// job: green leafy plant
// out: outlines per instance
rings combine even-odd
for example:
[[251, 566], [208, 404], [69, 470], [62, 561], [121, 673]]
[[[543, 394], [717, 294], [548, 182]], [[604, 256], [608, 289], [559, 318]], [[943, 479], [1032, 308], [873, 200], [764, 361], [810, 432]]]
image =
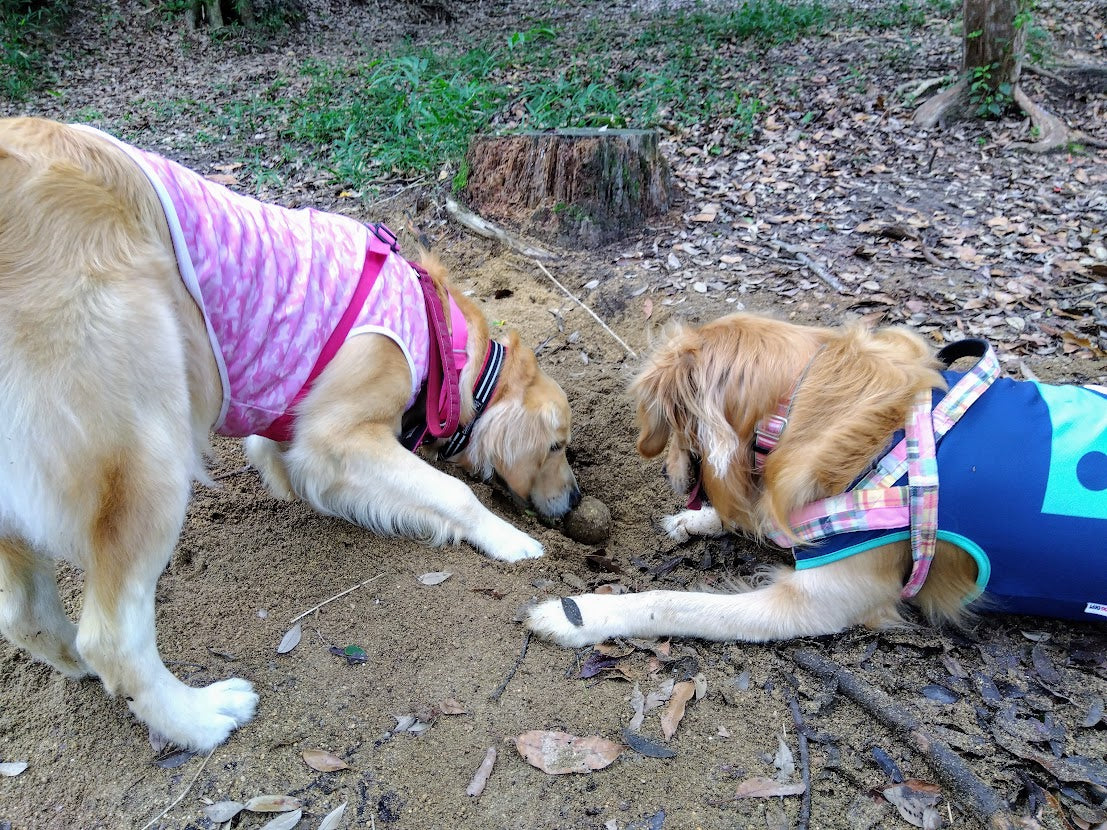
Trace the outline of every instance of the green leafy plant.
[[0, 93], [11, 100], [21, 100], [50, 81], [46, 59], [48, 48], [70, 12], [69, 3], [65, 0], [54, 2], [38, 2], [34, 0], [0, 0]]
[[1013, 85], [1005, 81], [995, 84], [993, 75], [997, 65], [991, 64], [984, 66], [976, 67], [972, 69], [969, 81], [969, 99], [976, 108], [976, 114], [981, 117], [999, 117], [1013, 102]]

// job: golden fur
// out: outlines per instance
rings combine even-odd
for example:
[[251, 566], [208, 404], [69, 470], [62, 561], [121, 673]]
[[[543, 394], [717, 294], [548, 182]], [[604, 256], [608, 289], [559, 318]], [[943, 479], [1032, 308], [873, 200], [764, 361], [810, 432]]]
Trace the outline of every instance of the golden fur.
[[[109, 693], [124, 695], [138, 718], [177, 744], [207, 751], [253, 715], [256, 699], [249, 683], [233, 678], [200, 690], [183, 685], [166, 670], [155, 647], [153, 601], [155, 584], [178, 538], [193, 478], [207, 481], [203, 458], [221, 403], [221, 384], [202, 316], [181, 280], [162, 208], [148, 179], [121, 149], [98, 135], [41, 119], [0, 119], [0, 469], [0, 633], [70, 676], [99, 675]], [[275, 496], [303, 498], [319, 510], [385, 533], [398, 533], [436, 543], [464, 539], [493, 557], [509, 561], [542, 555], [542, 545], [485, 509], [463, 483], [439, 472], [399, 446], [395, 435], [412, 386], [400, 348], [382, 335], [364, 334], [349, 338], [299, 407], [295, 437], [287, 445], [252, 437], [246, 451]], [[552, 518], [564, 514], [580, 495], [565, 456], [571, 421], [565, 394], [538, 367], [532, 352], [511, 335], [502, 382], [458, 463], [483, 476], [498, 474], [519, 498]], [[473, 418], [472, 385], [488, 346], [489, 328], [474, 303], [454, 292], [469, 325], [468, 364], [462, 379], [462, 423]], [[54, 586], [53, 559], [66, 558], [85, 569], [85, 590], [79, 626], [67, 620]], [[430, 258], [426, 263], [443, 295], [448, 286], [441, 263]]]
[[[667, 451], [665, 469], [674, 491], [687, 496], [693, 486], [695, 460], [702, 462], [702, 487], [711, 506], [668, 517], [663, 524], [674, 539], [736, 531], [763, 538], [772, 528], [787, 528], [789, 515], [811, 501], [843, 492], [878, 456], [893, 433], [903, 426], [909, 409], [921, 391], [945, 387], [936, 361], [922, 338], [902, 328], [871, 330], [859, 324], [837, 329], [804, 326], [741, 313], [724, 317], [697, 328], [673, 325], [645, 363], [630, 390], [637, 407], [639, 452], [650, 459]], [[900, 623], [900, 593], [911, 567], [910, 543], [905, 540], [810, 569], [777, 568], [757, 589], [737, 594], [704, 594], [658, 591], [616, 597], [574, 596], [583, 624], [570, 625], [558, 599], [538, 606], [528, 621], [533, 630], [566, 645], [579, 645], [613, 636], [684, 635], [727, 640], [766, 640], [830, 633], [858, 623], [877, 627]], [[961, 622], [965, 617], [964, 602], [975, 594], [976, 566], [968, 554], [941, 540], [929, 576], [914, 602], [933, 622]], [[754, 470], [753, 442], [756, 425], [788, 397], [801, 374], [804, 378], [793, 400], [788, 425], [760, 474]]]

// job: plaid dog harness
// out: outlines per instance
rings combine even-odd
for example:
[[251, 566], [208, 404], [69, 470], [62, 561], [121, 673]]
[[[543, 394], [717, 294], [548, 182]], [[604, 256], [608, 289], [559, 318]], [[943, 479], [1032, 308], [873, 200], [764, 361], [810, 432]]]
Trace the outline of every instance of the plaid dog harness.
[[787, 548], [798, 538], [802, 545], [793, 549], [797, 569], [815, 567], [898, 540], [911, 539], [914, 566], [902, 596], [914, 596], [924, 582], [937, 538], [956, 544], [974, 558], [978, 568], [977, 589], [989, 592], [989, 607], [1012, 612], [1081, 619], [1107, 617], [1107, 390], [1016, 381], [1001, 377], [997, 359], [984, 341], [964, 341], [943, 349], [938, 356], [949, 365], [959, 357], [978, 356], [977, 362], [968, 373], [944, 372], [950, 392], [930, 392], [913, 407], [903, 436], [896, 435], [890, 449], [844, 493], [808, 504], [790, 517], [791, 536], [778, 530], [770, 538]]

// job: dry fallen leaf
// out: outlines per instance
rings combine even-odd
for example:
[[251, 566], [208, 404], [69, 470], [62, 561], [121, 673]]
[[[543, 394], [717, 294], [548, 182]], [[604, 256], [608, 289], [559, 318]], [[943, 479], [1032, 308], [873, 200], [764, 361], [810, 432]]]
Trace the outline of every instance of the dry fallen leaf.
[[348, 803], [349, 802], [345, 802], [327, 814], [319, 826], [318, 830], [336, 830], [339, 826], [341, 820]]
[[774, 766], [778, 769], [777, 780], [781, 782], [785, 782], [793, 776], [795, 772], [795, 767], [793, 755], [782, 736], [778, 735], [778, 750], [774, 759]]
[[217, 824], [228, 821], [242, 811], [246, 807], [242, 803], [235, 801], [223, 801], [203, 807], [203, 814], [211, 821]]
[[0, 776], [11, 777], [17, 776], [26, 770], [29, 765], [27, 762], [6, 762], [0, 764]]
[[580, 737], [553, 731], [532, 730], [521, 734], [516, 740], [516, 747], [525, 761], [548, 774], [586, 773], [607, 767], [623, 752], [621, 745], [598, 736]]
[[498, 754], [495, 747], [490, 747], [487, 751], [480, 765], [474, 774], [466, 790], [466, 794], [471, 797], [479, 797], [483, 792], [493, 769]]
[[736, 793], [736, 798], [762, 798], [780, 796], [798, 795], [804, 793], [805, 787], [802, 782], [790, 783], [783, 783], [763, 777], [752, 777], [739, 784]]
[[347, 763], [330, 752], [319, 750], [305, 750], [302, 754], [304, 761], [311, 768], [321, 772], [331, 772], [349, 768]]
[[272, 819], [262, 826], [259, 830], [292, 830], [299, 822], [302, 817], [302, 809], [297, 809], [290, 812], [286, 812]]
[[639, 731], [643, 723], [645, 711], [645, 697], [642, 693], [639, 684], [635, 683], [630, 696], [630, 703], [634, 714], [627, 727], [628, 730], [635, 733]]
[[297, 646], [301, 640], [302, 636], [302, 627], [301, 623], [296, 623], [283, 637], [277, 648], [277, 654], [283, 654], [289, 652]]
[[436, 708], [442, 715], [461, 715], [468, 714], [466, 707], [461, 703], [455, 699], [451, 698], [446, 698], [440, 702]]
[[[936, 812], [935, 806], [941, 797], [941, 789], [935, 785], [924, 781], [909, 779], [902, 783], [882, 790], [885, 798], [896, 807], [902, 818], [915, 826], [930, 829], [941, 825], [933, 823]], [[940, 820], [940, 813], [936, 816]]]
[[238, 178], [232, 175], [220, 173], [221, 174], [211, 174], [205, 177], [208, 180], [226, 186], [234, 186], [239, 184]]
[[290, 796], [270, 794], [251, 798], [244, 806], [244, 810], [255, 812], [284, 812], [296, 810], [302, 806], [299, 799]]
[[679, 724], [685, 713], [687, 702], [695, 695], [696, 687], [695, 683], [689, 679], [675, 684], [667, 706], [661, 717], [662, 732], [666, 740], [671, 739], [677, 730]]
[[440, 584], [448, 579], [453, 575], [452, 572], [432, 572], [423, 574], [418, 577], [418, 581], [422, 584], [428, 586], [432, 586]]
[[659, 706], [670, 699], [674, 688], [675, 683], [674, 679], [670, 678], [661, 683], [657, 689], [647, 695], [643, 710], [647, 712]]
[[623, 730], [622, 737], [627, 745], [636, 752], [647, 757], [667, 759], [676, 756], [676, 752], [664, 746], [649, 740], [627, 728]]

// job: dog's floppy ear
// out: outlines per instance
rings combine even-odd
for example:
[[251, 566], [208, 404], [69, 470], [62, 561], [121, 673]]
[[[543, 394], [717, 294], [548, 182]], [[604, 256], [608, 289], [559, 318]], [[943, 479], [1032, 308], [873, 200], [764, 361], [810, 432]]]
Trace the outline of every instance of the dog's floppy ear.
[[696, 363], [700, 349], [699, 335], [694, 331], [679, 325], [670, 330], [667, 341], [652, 353], [645, 366], [632, 383], [630, 393], [636, 403], [639, 429], [637, 448], [642, 457], [653, 458], [663, 452], [673, 431], [682, 433], [695, 427], [690, 422], [693, 411], [698, 409], [698, 389]]

